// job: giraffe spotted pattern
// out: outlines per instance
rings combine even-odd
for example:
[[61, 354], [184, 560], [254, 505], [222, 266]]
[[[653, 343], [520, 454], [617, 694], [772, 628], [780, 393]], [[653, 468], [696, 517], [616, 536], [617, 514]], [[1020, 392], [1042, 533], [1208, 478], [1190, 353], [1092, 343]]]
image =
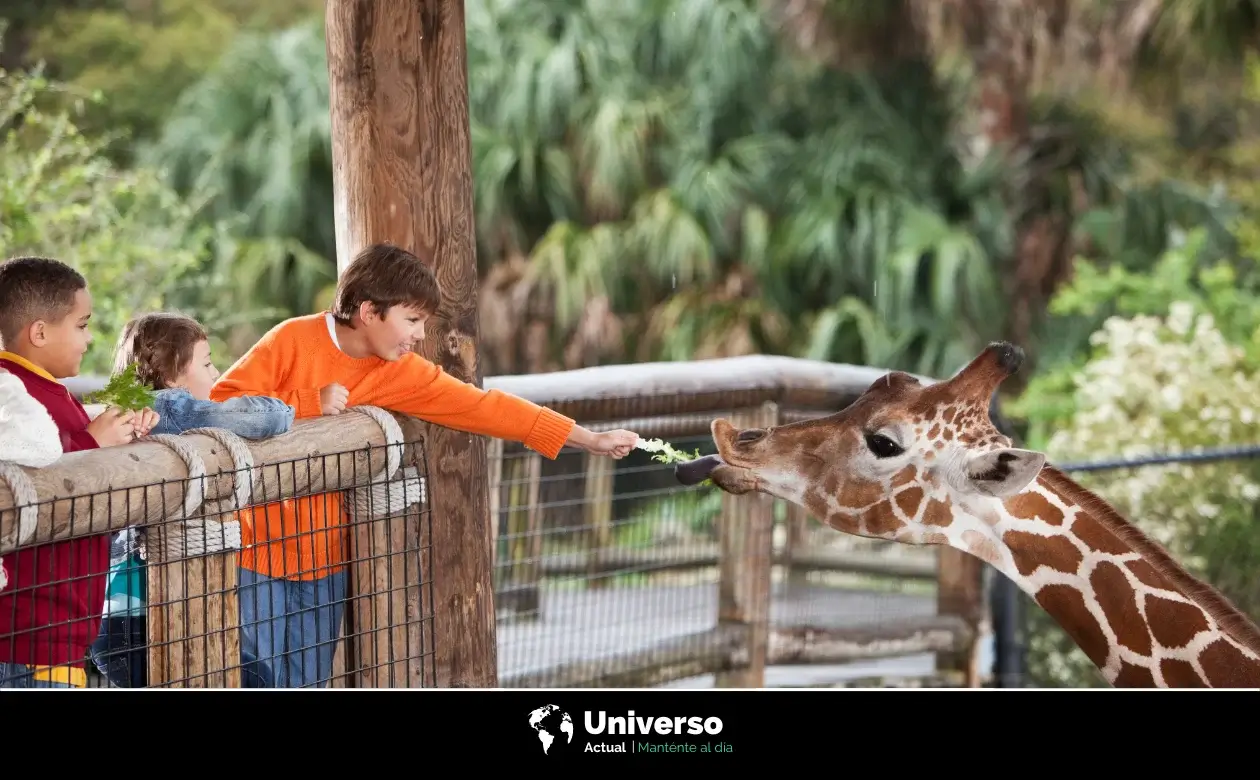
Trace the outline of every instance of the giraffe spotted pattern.
[[716, 486], [735, 494], [757, 491], [793, 501], [837, 531], [916, 545], [946, 545], [967, 552], [999, 569], [1054, 617], [1114, 687], [1260, 687], [1260, 629], [1216, 591], [1191, 576], [1158, 545], [1121, 517], [1109, 504], [1048, 465], [1043, 454], [1016, 448], [989, 420], [988, 402], [999, 383], [1019, 366], [1020, 352], [1000, 343], [983, 352], [950, 381], [924, 386], [911, 376], [894, 372], [874, 382], [856, 402], [830, 417], [742, 433], [722, 419], [712, 424], [720, 459], [709, 475]]

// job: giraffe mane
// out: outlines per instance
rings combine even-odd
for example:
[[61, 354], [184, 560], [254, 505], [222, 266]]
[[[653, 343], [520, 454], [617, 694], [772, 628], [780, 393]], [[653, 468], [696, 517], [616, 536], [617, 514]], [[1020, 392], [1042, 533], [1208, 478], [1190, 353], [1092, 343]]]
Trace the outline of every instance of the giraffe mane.
[[1204, 609], [1226, 633], [1255, 653], [1260, 654], [1260, 628], [1217, 589], [1192, 575], [1168, 553], [1164, 547], [1149, 537], [1124, 517], [1105, 499], [1080, 485], [1059, 469], [1047, 464], [1042, 467], [1041, 477], [1052, 489], [1067, 497], [1146, 560], [1156, 571], [1174, 584], [1184, 596], [1192, 599]]

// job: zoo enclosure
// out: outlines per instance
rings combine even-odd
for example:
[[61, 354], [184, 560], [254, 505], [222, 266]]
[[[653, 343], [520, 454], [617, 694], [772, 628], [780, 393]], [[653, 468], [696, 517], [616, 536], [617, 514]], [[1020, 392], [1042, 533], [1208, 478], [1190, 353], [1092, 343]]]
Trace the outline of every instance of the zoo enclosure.
[[[767, 668], [783, 664], [820, 665], [936, 652], [955, 683], [975, 684], [984, 599], [981, 564], [955, 551], [857, 539], [819, 526], [794, 507], [759, 496], [736, 497], [678, 486], [668, 468], [639, 452], [622, 463], [566, 452], [553, 463], [510, 443], [491, 441], [489, 461], [497, 612], [500, 686], [655, 686], [712, 675], [716, 686], [762, 686]], [[35, 496], [22, 499], [21, 479], [0, 480], [0, 555], [11, 556], [17, 547], [149, 525], [148, 649], [150, 685], [239, 686], [239, 611], [233, 562], [240, 536], [232, 507], [346, 490], [349, 524], [341, 542], [350, 574], [333, 685], [388, 686], [443, 685], [438, 648], [460, 637], [439, 635], [433, 618], [443, 577], [439, 524], [416, 489], [429, 468], [415, 420], [364, 409], [362, 413], [299, 422], [292, 433], [260, 442], [232, 442], [219, 432], [206, 431], [69, 456], [47, 469], [19, 469]], [[630, 427], [642, 435], [711, 452], [707, 434], [710, 420], [724, 415], [739, 425], [774, 425], [831, 413], [849, 404], [885, 370], [779, 357], [750, 357], [601, 368], [489, 379], [484, 383], [545, 404], [595, 429]], [[12, 506], [38, 503], [37, 524], [22, 523]], [[79, 394], [99, 388], [102, 379], [66, 381]]]
[[[985, 621], [983, 567], [945, 558], [941, 551], [849, 537], [821, 526], [785, 503], [678, 486], [669, 467], [640, 451], [620, 463], [567, 451], [552, 463], [511, 443], [489, 442], [499, 684], [509, 687], [685, 684], [764, 685], [766, 668], [808, 667], [939, 654], [938, 684], [977, 683], [980, 632]], [[334, 489], [348, 491], [347, 589], [332, 686], [433, 686], [437, 680], [433, 590], [437, 579], [432, 515], [424, 491], [428, 465], [414, 419], [364, 409], [363, 413], [301, 422], [286, 436], [245, 444], [212, 430], [67, 457], [48, 469], [18, 469], [33, 489], [35, 521], [26, 532], [14, 507], [13, 465], [0, 482], [0, 555], [11, 561], [20, 536], [24, 546], [148, 523], [148, 641], [126, 654], [148, 660], [150, 686], [232, 686], [240, 684], [239, 609], [234, 558], [240, 535], [229, 508]], [[595, 429], [624, 426], [683, 448], [712, 452], [708, 422], [724, 415], [743, 425], [765, 425], [833, 412], [850, 402], [884, 371], [771, 356], [628, 367], [618, 366], [485, 381], [566, 412]], [[996, 674], [1003, 686], [1022, 684], [1019, 595], [997, 574], [992, 581]], [[1259, 447], [1060, 466], [1069, 472], [1256, 457]], [[102, 385], [90, 379], [66, 382], [79, 394]], [[207, 479], [188, 479], [189, 465], [201, 460]], [[884, 677], [929, 676], [893, 666]]]

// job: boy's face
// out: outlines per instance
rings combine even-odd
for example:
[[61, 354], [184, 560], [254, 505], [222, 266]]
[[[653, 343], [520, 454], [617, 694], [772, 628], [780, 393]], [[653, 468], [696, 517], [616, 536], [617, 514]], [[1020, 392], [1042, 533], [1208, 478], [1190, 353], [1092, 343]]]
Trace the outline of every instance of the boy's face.
[[368, 302], [362, 305], [360, 316], [366, 327], [366, 335], [373, 351], [380, 358], [390, 361], [397, 361], [413, 349], [414, 345], [424, 338], [424, 327], [429, 315], [415, 307], [402, 305], [390, 307], [383, 318]]
[[68, 314], [57, 323], [39, 319], [28, 327], [27, 335], [35, 353], [30, 358], [57, 379], [75, 376], [79, 373], [82, 360], [92, 340], [92, 336], [88, 326], [92, 313], [92, 299], [87, 289], [80, 289], [75, 294], [73, 306]]
[[194, 346], [190, 362], [181, 375], [175, 379], [172, 386], [186, 388], [194, 398], [200, 400], [210, 400], [210, 392], [220, 374], [211, 359], [209, 342], [204, 340], [199, 342]]

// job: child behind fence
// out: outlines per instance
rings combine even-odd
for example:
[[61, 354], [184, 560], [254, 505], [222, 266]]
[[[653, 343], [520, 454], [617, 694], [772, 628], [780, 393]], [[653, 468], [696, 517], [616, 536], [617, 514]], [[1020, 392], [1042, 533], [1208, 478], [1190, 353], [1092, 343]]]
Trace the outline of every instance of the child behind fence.
[[[108, 409], [94, 419], [59, 380], [77, 375], [92, 338], [90, 328], [93, 304], [86, 279], [69, 265], [48, 257], [16, 257], [0, 263], [0, 366], [20, 381], [31, 398], [43, 406], [55, 425], [61, 449], [65, 453], [127, 444], [148, 432], [157, 420], [153, 410], [131, 411]], [[42, 538], [3, 558], [7, 588], [0, 593], [0, 688], [83, 688], [87, 683], [82, 661], [99, 629], [99, 605], [104, 597], [109, 557], [109, 534], [99, 534], [50, 542]]]
[[[30, 468], [39, 468], [51, 465], [63, 454], [57, 427], [44, 406], [30, 396], [21, 380], [0, 366], [0, 463], [9, 463]], [[8, 573], [0, 556], [0, 592], [8, 585]]]
[[[485, 390], [457, 378], [411, 350], [424, 335], [425, 321], [438, 311], [442, 294], [432, 270], [415, 254], [385, 243], [365, 248], [339, 277], [332, 307], [327, 312], [290, 318], [267, 333], [216, 383], [211, 397], [224, 399], [246, 393], [272, 394], [296, 406], [298, 419], [335, 415], [357, 405], [379, 406], [460, 431], [517, 441], [552, 460], [566, 444], [599, 455], [623, 458], [634, 446], [638, 437], [626, 429], [594, 433], [561, 414], [500, 390]], [[338, 493], [329, 493], [254, 506], [242, 512], [240, 567], [241, 644], [245, 687], [322, 687], [329, 682], [347, 595], [349, 553], [345, 513]]]
[[[211, 359], [208, 333], [192, 318], [172, 313], [153, 313], [133, 318], [123, 329], [115, 352], [113, 370], [116, 375], [135, 364], [137, 380], [156, 392], [154, 407], [161, 419], [151, 434], [178, 434], [198, 428], [222, 428], [247, 439], [262, 439], [288, 432], [294, 419], [295, 409], [275, 398], [245, 395], [222, 402], [209, 401], [211, 387], [219, 375]], [[111, 572], [100, 633], [92, 648], [93, 661], [114, 686], [122, 687], [143, 687], [147, 684], [146, 613], [146, 579], [142, 556], [143, 534], [139, 528], [129, 528], [113, 537], [111, 548]]]
[[0, 365], [0, 462], [12, 463], [29, 468], [43, 468], [56, 462], [63, 454], [60, 437], [57, 427], [46, 408], [31, 396], [20, 379]]

